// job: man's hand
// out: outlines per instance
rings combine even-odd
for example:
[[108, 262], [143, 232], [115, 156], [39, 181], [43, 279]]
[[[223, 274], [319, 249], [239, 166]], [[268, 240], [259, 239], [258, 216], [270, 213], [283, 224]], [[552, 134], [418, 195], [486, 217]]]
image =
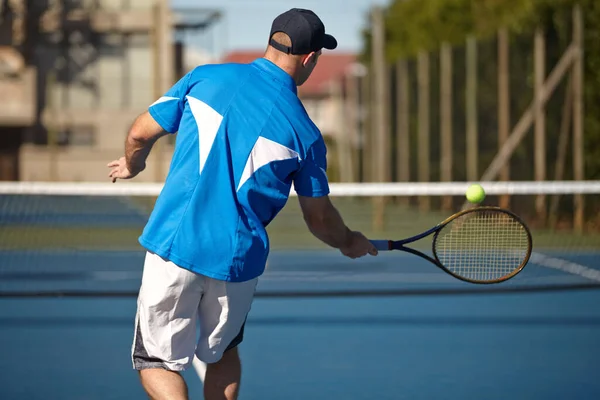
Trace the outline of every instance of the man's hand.
[[375, 247], [362, 233], [354, 231], [349, 232], [347, 241], [345, 245], [339, 248], [342, 254], [348, 257], [353, 259], [357, 258], [362, 257], [368, 254], [375, 256], [378, 254], [378, 250]]
[[117, 179], [129, 179], [133, 178], [139, 174], [144, 168], [142, 168], [136, 171], [130, 171], [127, 165], [125, 157], [121, 157], [120, 159], [110, 162], [107, 166], [108, 168], [112, 168], [109, 174], [109, 176], [112, 180], [113, 183], [115, 183]]
[[129, 132], [125, 141], [125, 156], [111, 162], [107, 166], [112, 169], [109, 175], [113, 183], [118, 179], [130, 179], [136, 176], [146, 168], [146, 160], [151, 150], [154, 143], [161, 137], [168, 133], [156, 122], [147, 110], [139, 116], [133, 124]]

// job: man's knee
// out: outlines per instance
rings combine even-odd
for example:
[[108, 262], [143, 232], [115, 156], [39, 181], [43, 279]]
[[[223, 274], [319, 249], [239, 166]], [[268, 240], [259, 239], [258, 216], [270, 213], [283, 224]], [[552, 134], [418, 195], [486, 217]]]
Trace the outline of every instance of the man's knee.
[[226, 360], [224, 361], [226, 362], [239, 362], [240, 360], [238, 349], [237, 347], [234, 347], [224, 352], [223, 356], [220, 361]]
[[234, 347], [224, 352], [221, 358], [211, 363], [207, 363], [207, 368], [213, 367], [214, 368], [233, 366], [236, 366], [240, 364], [240, 359], [237, 347]]
[[239, 391], [241, 378], [241, 363], [237, 349], [234, 348], [226, 351], [220, 359], [214, 363], [207, 364], [206, 374], [204, 384], [204, 393], [206, 399], [229, 399], [227, 400], [237, 399]]

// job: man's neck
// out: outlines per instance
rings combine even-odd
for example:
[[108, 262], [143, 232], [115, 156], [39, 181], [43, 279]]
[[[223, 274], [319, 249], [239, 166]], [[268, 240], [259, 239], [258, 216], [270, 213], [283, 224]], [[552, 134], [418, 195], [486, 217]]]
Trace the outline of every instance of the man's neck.
[[266, 52], [263, 58], [270, 61], [284, 71], [289, 75], [296, 81], [295, 77], [296, 73], [296, 66], [291, 63], [287, 60], [280, 56], [274, 56], [268, 52]]

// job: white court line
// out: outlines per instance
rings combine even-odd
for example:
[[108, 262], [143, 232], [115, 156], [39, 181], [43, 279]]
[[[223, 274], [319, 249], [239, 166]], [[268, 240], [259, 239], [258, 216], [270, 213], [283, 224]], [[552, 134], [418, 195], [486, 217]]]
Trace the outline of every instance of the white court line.
[[593, 281], [600, 282], [600, 270], [596, 270], [576, 263], [561, 259], [544, 255], [539, 253], [532, 253], [529, 261], [543, 267], [559, 270], [568, 273], [586, 278]]
[[206, 364], [198, 359], [195, 355], [192, 363], [194, 368], [202, 383], [204, 384], [206, 372]]

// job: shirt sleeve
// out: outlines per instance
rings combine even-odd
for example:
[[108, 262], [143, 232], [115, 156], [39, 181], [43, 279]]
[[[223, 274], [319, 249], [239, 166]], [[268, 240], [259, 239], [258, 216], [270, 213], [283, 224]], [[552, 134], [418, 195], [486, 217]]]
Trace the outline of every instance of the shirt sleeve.
[[161, 97], [151, 105], [149, 107], [148, 111], [158, 124], [166, 131], [170, 133], [174, 133], [178, 131], [184, 108], [189, 86], [189, 82], [192, 72], [189, 72], [174, 85]]
[[326, 147], [322, 136], [311, 146], [301, 164], [301, 168], [297, 172], [294, 177], [294, 189], [298, 195], [306, 197], [322, 197], [330, 193], [327, 175], [327, 168]]

